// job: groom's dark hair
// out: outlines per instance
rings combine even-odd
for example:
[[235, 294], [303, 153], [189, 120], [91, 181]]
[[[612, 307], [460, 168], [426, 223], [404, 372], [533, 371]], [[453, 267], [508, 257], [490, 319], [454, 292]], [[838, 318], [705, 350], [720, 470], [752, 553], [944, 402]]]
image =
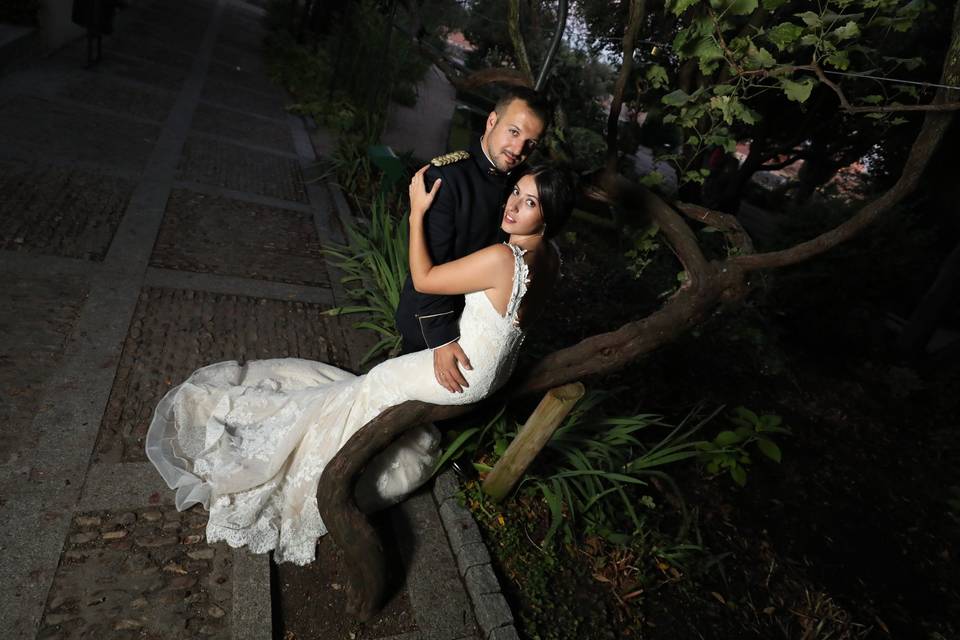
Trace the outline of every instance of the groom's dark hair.
[[553, 112], [553, 107], [549, 100], [542, 94], [531, 88], [520, 86], [511, 86], [507, 90], [497, 101], [494, 108], [499, 117], [514, 100], [523, 100], [531, 111], [544, 123], [544, 127], [548, 127], [551, 123]]

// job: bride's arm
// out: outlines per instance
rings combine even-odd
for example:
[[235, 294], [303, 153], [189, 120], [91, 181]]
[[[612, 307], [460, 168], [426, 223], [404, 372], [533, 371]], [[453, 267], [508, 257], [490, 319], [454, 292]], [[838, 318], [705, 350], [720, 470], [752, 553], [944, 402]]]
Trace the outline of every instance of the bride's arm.
[[512, 279], [514, 258], [510, 249], [504, 245], [493, 245], [457, 260], [435, 266], [429, 253], [424, 231], [424, 217], [441, 185], [441, 179], [436, 180], [428, 192], [424, 186], [424, 175], [429, 165], [420, 169], [414, 176], [410, 184], [410, 208], [409, 261], [411, 275], [415, 289], [422, 293], [450, 295], [461, 294], [509, 285]]

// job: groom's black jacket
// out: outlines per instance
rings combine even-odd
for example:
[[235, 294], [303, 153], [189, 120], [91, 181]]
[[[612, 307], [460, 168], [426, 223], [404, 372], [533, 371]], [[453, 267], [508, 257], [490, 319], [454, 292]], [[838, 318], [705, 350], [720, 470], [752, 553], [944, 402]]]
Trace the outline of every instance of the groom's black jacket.
[[[432, 166], [426, 173], [425, 185], [429, 188], [437, 178], [443, 178], [438, 193], [426, 215], [424, 225], [426, 241], [434, 264], [441, 264], [461, 258], [496, 242], [510, 181], [508, 176], [496, 170], [483, 153], [480, 142], [476, 141], [469, 150], [470, 157], [441, 166]], [[459, 338], [459, 320], [464, 304], [464, 295], [449, 296], [418, 293], [413, 287], [412, 280], [408, 275], [402, 292], [395, 319], [404, 342], [404, 351], [408, 352], [442, 346]], [[440, 161], [450, 156], [441, 156]]]

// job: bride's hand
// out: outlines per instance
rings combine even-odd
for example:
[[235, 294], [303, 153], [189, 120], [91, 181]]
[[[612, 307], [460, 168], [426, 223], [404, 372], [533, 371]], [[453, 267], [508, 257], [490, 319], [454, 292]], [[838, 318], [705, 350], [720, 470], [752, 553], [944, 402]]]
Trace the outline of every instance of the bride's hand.
[[428, 192], [424, 184], [426, 171], [430, 168], [429, 164], [422, 167], [412, 178], [409, 187], [410, 211], [411, 218], [422, 217], [431, 205], [440, 186], [441, 178], [436, 180]]

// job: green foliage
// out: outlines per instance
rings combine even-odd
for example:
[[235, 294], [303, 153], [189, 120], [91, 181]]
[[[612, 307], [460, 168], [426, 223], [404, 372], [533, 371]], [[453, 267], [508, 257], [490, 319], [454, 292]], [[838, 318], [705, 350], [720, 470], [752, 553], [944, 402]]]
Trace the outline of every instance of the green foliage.
[[731, 478], [741, 487], [747, 483], [747, 468], [751, 463], [750, 446], [755, 445], [762, 454], [775, 462], [780, 463], [782, 455], [780, 448], [772, 438], [772, 434], [790, 434], [789, 430], [782, 426], [782, 418], [774, 414], [759, 415], [743, 406], [736, 408], [729, 418], [736, 429], [722, 431], [711, 441], [698, 443], [699, 458], [708, 473], [716, 475], [724, 471], [729, 472]]
[[[697, 409], [674, 427], [658, 415], [607, 416], [601, 405], [613, 394], [606, 392], [589, 392], [555, 432], [517, 489], [518, 495], [542, 500], [550, 512], [550, 522], [540, 543], [546, 547], [557, 537], [568, 542], [587, 536], [599, 536], [614, 544], [628, 546], [645, 534], [647, 513], [657, 508], [648, 482], [654, 478], [672, 488], [675, 502], [680, 504], [682, 512], [681, 538], [688, 524], [685, 508], [673, 481], [663, 468], [682, 461], [699, 457], [698, 442], [691, 439], [717, 412], [702, 417]], [[475, 426], [454, 434], [442, 457], [442, 462], [469, 451], [480, 458], [475, 467], [482, 472], [489, 472], [521, 428], [501, 412], [480, 428]]]
[[[659, 226], [654, 223], [643, 229], [632, 233], [633, 247], [625, 252], [624, 256], [628, 260], [626, 267], [631, 276], [636, 279], [640, 278], [645, 270], [652, 262], [652, 256], [662, 246], [656, 240], [659, 233]], [[656, 172], [648, 175], [662, 175]]]
[[346, 275], [341, 280], [347, 287], [347, 294], [359, 305], [335, 308], [327, 312], [334, 315], [360, 313], [365, 314], [365, 319], [354, 326], [375, 332], [380, 339], [363, 357], [361, 365], [382, 354], [392, 356], [399, 352], [401, 338], [395, 327], [394, 316], [407, 272], [408, 258], [408, 229], [405, 219], [392, 213], [397, 210], [390, 195], [379, 195], [374, 198], [369, 210], [369, 217], [347, 226], [348, 244], [344, 245], [331, 244], [324, 251]]
[[[375, 0], [365, 0], [347, 5], [335, 30], [330, 28], [329, 33], [303, 35], [297, 12], [291, 14], [288, 3], [272, 3], [268, 21], [276, 29], [267, 40], [266, 54], [270, 72], [298, 101], [289, 108], [295, 112], [312, 116], [321, 123], [339, 131], [348, 131], [358, 126], [358, 120], [373, 116], [382, 123], [388, 102], [393, 100], [409, 106], [416, 101], [416, 86], [430, 66], [416, 51], [414, 43], [401, 30], [389, 28], [389, 19]], [[294, 33], [300, 33], [303, 39], [298, 42]]]
[[571, 127], [562, 132], [563, 138], [570, 150], [572, 161], [577, 170], [581, 172], [596, 170], [603, 165], [606, 154], [606, 141], [601, 135], [589, 129], [580, 127]]
[[[652, 53], [641, 67], [647, 91], [639, 97], [640, 109], [663, 108], [663, 122], [683, 128], [684, 146], [660, 157], [674, 164], [681, 183], [704, 181], [699, 164], [703, 154], [718, 146], [732, 152], [737, 139], [751, 138], [752, 129], [777, 105], [770, 92], [778, 92], [784, 102], [805, 108], [815, 91], [833, 92], [833, 88], [823, 87], [816, 68], [851, 72], [868, 71], [874, 75], [889, 73], [912, 59], [883, 54], [894, 51], [888, 37], [891, 30], [909, 32], [934, 6], [924, 0], [905, 2], [893, 0], [833, 0], [799, 11], [796, 4], [778, 0], [670, 0], [666, 8], [678, 18], [671, 45], [661, 54]], [[898, 86], [878, 100], [875, 85], [834, 79], [854, 105], [887, 104], [896, 99], [917, 102], [917, 93]], [[878, 138], [886, 128], [905, 121], [884, 112], [856, 116], [860, 135], [874, 129]], [[695, 84], [677, 82], [683, 70], [695, 64], [703, 78]], [[826, 104], [836, 114], [835, 99], [812, 108], [823, 109]]]
[[378, 140], [381, 123], [380, 118], [375, 114], [365, 114], [361, 116], [351, 115], [351, 126], [342, 130], [335, 151], [331, 160], [331, 167], [338, 183], [344, 192], [350, 196], [361, 209], [371, 204], [374, 196], [380, 189], [377, 175], [366, 150]]

